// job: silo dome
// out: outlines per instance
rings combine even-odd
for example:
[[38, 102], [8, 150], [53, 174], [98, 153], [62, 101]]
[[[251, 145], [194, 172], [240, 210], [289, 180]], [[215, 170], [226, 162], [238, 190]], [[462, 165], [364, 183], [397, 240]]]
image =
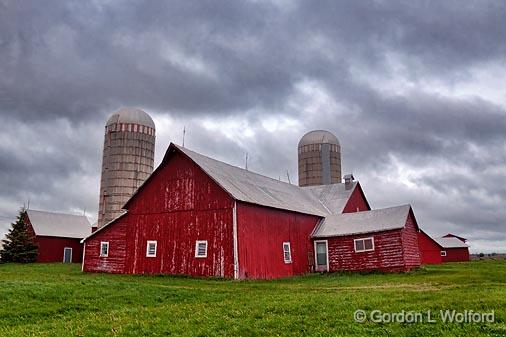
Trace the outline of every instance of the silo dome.
[[141, 125], [149, 127], [155, 129], [155, 125], [153, 120], [147, 113], [140, 109], [131, 107], [124, 107], [111, 115], [106, 124], [107, 126], [110, 125], [120, 123]]
[[328, 131], [322, 130], [315, 130], [307, 133], [301, 138], [298, 145], [299, 147], [312, 144], [331, 144], [340, 145], [338, 138], [335, 135]]
[[299, 186], [305, 186], [326, 185], [330, 184], [341, 183], [341, 149], [339, 141], [337, 137], [329, 131], [321, 130], [315, 130], [307, 133], [301, 138], [298, 144], [298, 160]]

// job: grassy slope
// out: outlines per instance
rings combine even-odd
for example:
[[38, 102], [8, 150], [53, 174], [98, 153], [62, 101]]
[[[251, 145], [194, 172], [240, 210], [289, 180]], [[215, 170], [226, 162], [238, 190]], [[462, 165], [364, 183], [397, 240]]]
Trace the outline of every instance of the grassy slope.
[[[241, 336], [331, 336], [368, 335], [387, 336], [391, 335], [412, 336], [506, 336], [506, 260], [429, 266], [408, 274], [343, 274], [317, 275], [274, 281], [247, 281], [241, 282], [154, 276], [130, 276], [81, 273], [78, 265], [49, 264], [19, 265], [0, 265], [0, 336], [154, 336], [169, 335], [210, 336], [216, 335]], [[354, 323], [353, 312], [357, 309], [373, 310], [378, 309], [385, 312], [438, 310], [447, 308], [461, 310], [496, 311], [496, 323], [476, 324], [402, 324]]]

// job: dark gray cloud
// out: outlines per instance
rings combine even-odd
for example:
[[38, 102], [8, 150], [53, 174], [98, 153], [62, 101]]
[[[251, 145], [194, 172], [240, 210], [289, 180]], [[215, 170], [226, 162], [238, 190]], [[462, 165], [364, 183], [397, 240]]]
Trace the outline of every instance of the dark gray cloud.
[[500, 1], [463, 2], [457, 1], [372, 1], [368, 2], [302, 1], [165, 1], [82, 2], [78, 1], [0, 1], [0, 131], [0, 216], [10, 216], [28, 199], [34, 207], [54, 210], [96, 213], [103, 124], [109, 113], [122, 106], [138, 106], [153, 114], [158, 127], [157, 160], [171, 140], [180, 143], [182, 126], [187, 126], [187, 146], [243, 167], [246, 151], [251, 169], [286, 181], [286, 170], [296, 182], [296, 147], [299, 137], [313, 127], [333, 130], [342, 142], [344, 170], [357, 173], [374, 207], [411, 202], [421, 223], [433, 235], [453, 231], [469, 236], [481, 250], [494, 240], [494, 249], [506, 244], [503, 203], [506, 198], [506, 136], [506, 99], [500, 90], [506, 84], [501, 75], [505, 68], [506, 5]]

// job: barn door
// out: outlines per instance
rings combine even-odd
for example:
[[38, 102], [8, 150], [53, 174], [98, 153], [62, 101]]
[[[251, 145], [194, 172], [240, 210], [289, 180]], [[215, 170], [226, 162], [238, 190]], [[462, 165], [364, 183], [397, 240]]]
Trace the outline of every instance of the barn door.
[[327, 271], [329, 270], [328, 265], [328, 250], [327, 241], [325, 240], [318, 240], [314, 242], [315, 246], [315, 253], [316, 251], [315, 258], [316, 262], [315, 264], [315, 268], [317, 272]]
[[63, 262], [66, 263], [71, 263], [72, 261], [72, 248], [68, 247], [65, 247], [64, 250]]

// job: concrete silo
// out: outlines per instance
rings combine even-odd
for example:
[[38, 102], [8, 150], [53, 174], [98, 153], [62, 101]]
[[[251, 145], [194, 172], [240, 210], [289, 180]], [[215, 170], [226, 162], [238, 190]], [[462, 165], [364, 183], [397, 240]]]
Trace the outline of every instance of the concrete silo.
[[298, 146], [298, 162], [299, 186], [304, 186], [325, 185], [337, 183], [341, 183], [341, 150], [339, 141], [335, 135], [327, 131], [321, 130], [317, 130], [306, 133], [300, 140]]
[[103, 153], [102, 170], [99, 205], [99, 210], [97, 226], [100, 227], [112, 220], [122, 213], [121, 209], [136, 190], [147, 178], [153, 172], [155, 143], [155, 125], [151, 117], [144, 111], [134, 108], [123, 108], [111, 115], [106, 124]]

